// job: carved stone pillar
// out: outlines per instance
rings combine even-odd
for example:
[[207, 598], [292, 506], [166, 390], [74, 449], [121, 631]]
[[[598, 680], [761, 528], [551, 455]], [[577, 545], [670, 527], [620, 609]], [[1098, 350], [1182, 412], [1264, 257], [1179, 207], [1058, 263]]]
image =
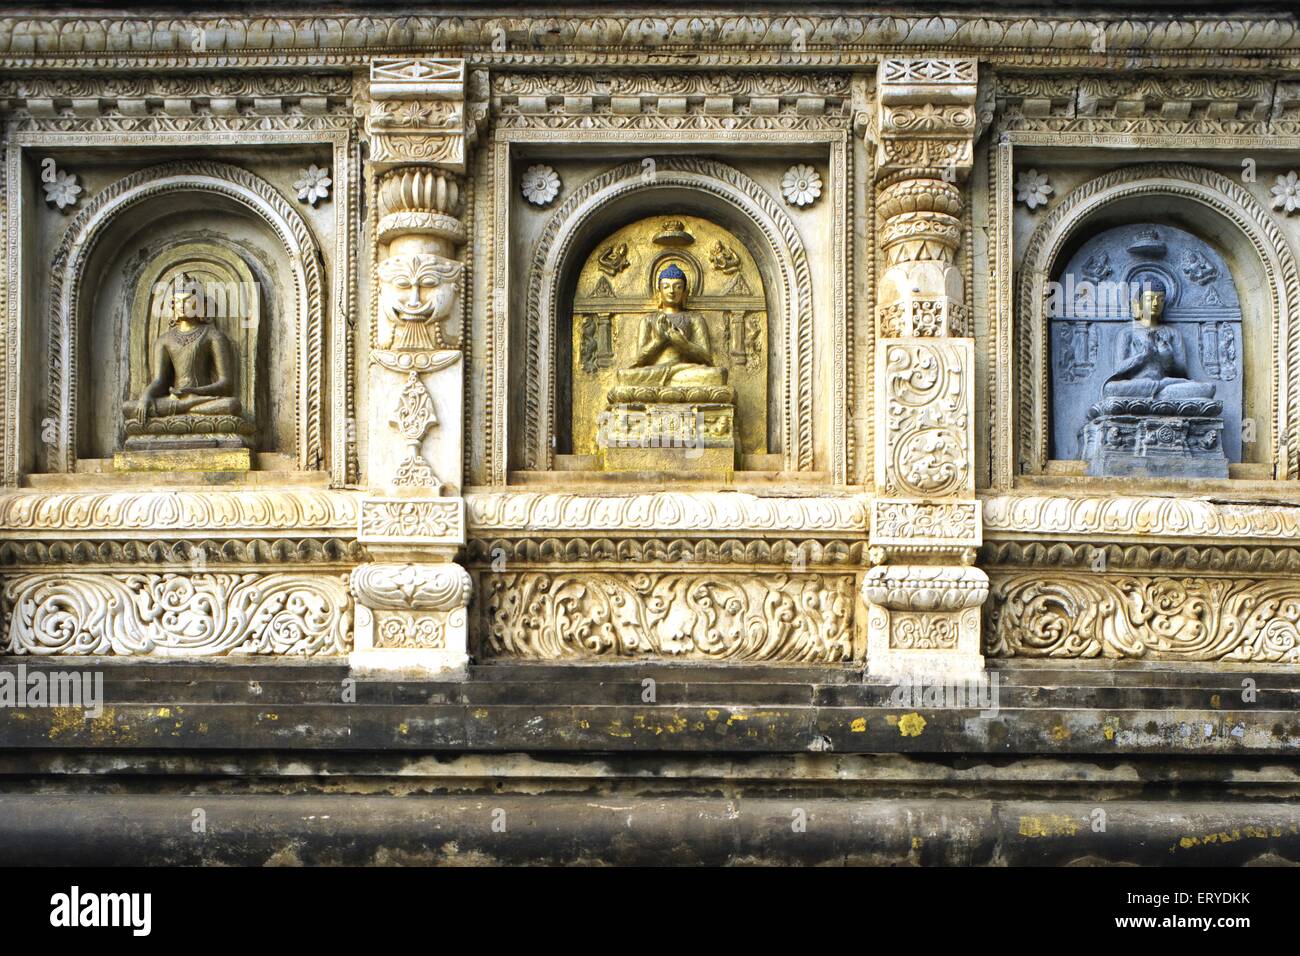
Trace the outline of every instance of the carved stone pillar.
[[475, 134], [474, 107], [467, 108], [465, 63], [461, 60], [417, 58], [372, 61], [366, 122], [373, 190], [378, 216], [375, 234], [377, 301], [368, 372], [367, 483], [370, 494], [363, 503], [359, 538], [377, 562], [358, 566], [350, 580], [357, 607], [353, 667], [361, 670], [462, 671], [468, 661], [466, 619], [472, 584], [466, 570], [451, 562], [464, 542], [463, 473], [463, 265], [459, 251], [467, 239], [462, 216], [467, 149]]
[[963, 185], [971, 169], [976, 123], [977, 63], [973, 60], [889, 60], [879, 64], [876, 113], [869, 124], [877, 146], [877, 209], [882, 257], [877, 285], [876, 414], [875, 490], [870, 539], [875, 567], [866, 575], [862, 594], [868, 605], [868, 667], [871, 674], [955, 676], [981, 672], [980, 606], [988, 595], [988, 577], [972, 564], [981, 540], [980, 506], [974, 495], [974, 345], [966, 312], [963, 274], [956, 261], [963, 233]]

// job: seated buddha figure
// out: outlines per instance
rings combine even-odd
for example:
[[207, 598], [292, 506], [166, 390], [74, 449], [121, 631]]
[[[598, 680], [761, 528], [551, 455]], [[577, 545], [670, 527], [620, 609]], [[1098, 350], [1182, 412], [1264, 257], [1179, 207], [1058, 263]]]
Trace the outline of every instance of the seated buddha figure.
[[1177, 330], [1159, 322], [1164, 310], [1166, 290], [1160, 282], [1149, 282], [1132, 302], [1133, 323], [1119, 334], [1116, 344], [1116, 371], [1109, 376], [1102, 388], [1103, 398], [1188, 399], [1212, 399], [1216, 390], [1215, 384], [1195, 381], [1189, 378], [1182, 338]]
[[215, 415], [239, 416], [242, 404], [234, 395], [234, 358], [232, 345], [228, 337], [204, 315], [205, 298], [197, 281], [182, 272], [173, 284], [170, 303], [172, 326], [154, 342], [150, 359], [151, 380], [139, 400], [125, 401], [122, 407], [127, 421], [178, 416]]
[[685, 273], [674, 263], [661, 270], [657, 280], [656, 310], [643, 318], [640, 325], [636, 355], [630, 367], [617, 372], [617, 385], [627, 387], [671, 387], [724, 386], [727, 380], [727, 370], [715, 366], [706, 323], [701, 313], [687, 309], [687, 285]]

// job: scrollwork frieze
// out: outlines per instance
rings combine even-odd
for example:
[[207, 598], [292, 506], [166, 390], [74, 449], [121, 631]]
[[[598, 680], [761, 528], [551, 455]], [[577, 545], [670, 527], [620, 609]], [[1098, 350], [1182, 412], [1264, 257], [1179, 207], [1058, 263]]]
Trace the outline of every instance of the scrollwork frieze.
[[346, 654], [351, 645], [352, 605], [344, 575], [285, 573], [82, 573], [61, 571], [5, 576], [3, 593], [6, 625], [5, 653], [43, 655], [112, 655], [168, 657], [239, 655], [321, 656]]
[[1025, 534], [1063, 536], [1107, 535], [1117, 538], [1162, 538], [1188, 540], [1216, 539], [1291, 540], [1300, 536], [1300, 512], [1288, 505], [1256, 504], [1240, 502], [1217, 502], [1205, 499], [1152, 496], [1110, 495], [1065, 496], [1065, 495], [996, 495], [984, 499], [984, 529], [987, 537], [1005, 537]]
[[187, 540], [54, 540], [50, 541], [10, 540], [0, 542], [0, 567], [15, 567], [47, 565], [185, 565], [192, 568], [207, 565], [230, 565], [351, 563], [365, 559], [365, 552], [356, 541], [339, 538], [267, 538], [240, 540], [223, 539]]
[[777, 662], [830, 663], [854, 659], [854, 601], [852, 575], [751, 573], [723, 576], [674, 571], [633, 573], [528, 571], [481, 575], [483, 621], [480, 651], [483, 656], [548, 660], [656, 657], [690, 660], [735, 660]]
[[1294, 578], [1265, 580], [1237, 577], [1049, 574], [1039, 571], [994, 574], [990, 600], [986, 605], [986, 653], [994, 657], [1096, 658], [1285, 664], [1300, 662], [1300, 587]]

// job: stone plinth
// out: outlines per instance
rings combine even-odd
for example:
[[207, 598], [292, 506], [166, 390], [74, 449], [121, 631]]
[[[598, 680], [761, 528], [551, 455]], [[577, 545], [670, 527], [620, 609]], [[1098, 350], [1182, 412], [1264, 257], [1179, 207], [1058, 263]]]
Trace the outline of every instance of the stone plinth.
[[1088, 476], [1196, 478], [1228, 478], [1229, 463], [1224, 451], [1222, 402], [1215, 400], [1155, 401], [1143, 399], [1109, 398], [1093, 406], [1082, 436], [1082, 448]]
[[683, 403], [630, 403], [611, 407], [599, 415], [597, 441], [602, 469], [606, 471], [667, 471], [714, 475], [730, 481], [734, 473], [735, 459], [734, 430], [734, 403], [689, 404]]

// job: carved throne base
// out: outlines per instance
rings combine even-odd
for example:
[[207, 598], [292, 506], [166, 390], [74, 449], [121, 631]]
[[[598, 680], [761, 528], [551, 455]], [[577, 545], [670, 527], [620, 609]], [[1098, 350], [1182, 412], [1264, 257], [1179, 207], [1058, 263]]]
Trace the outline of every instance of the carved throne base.
[[1182, 478], [1227, 478], [1229, 471], [1222, 440], [1224, 425], [1221, 402], [1214, 400], [1182, 400], [1175, 402], [1160, 400], [1113, 398], [1104, 400], [1090, 410], [1092, 417], [1083, 430], [1083, 453], [1089, 476], [1139, 476]]
[[120, 471], [247, 471], [251, 469], [251, 451], [256, 435], [256, 427], [241, 417], [229, 415], [179, 415], [151, 419], [126, 421], [124, 450], [115, 455], [114, 468]]
[[631, 403], [613, 405], [598, 417], [597, 443], [602, 470], [612, 472], [670, 471], [721, 477], [728, 481], [733, 477], [735, 461], [734, 432], [734, 403], [687, 404], [683, 403]]

